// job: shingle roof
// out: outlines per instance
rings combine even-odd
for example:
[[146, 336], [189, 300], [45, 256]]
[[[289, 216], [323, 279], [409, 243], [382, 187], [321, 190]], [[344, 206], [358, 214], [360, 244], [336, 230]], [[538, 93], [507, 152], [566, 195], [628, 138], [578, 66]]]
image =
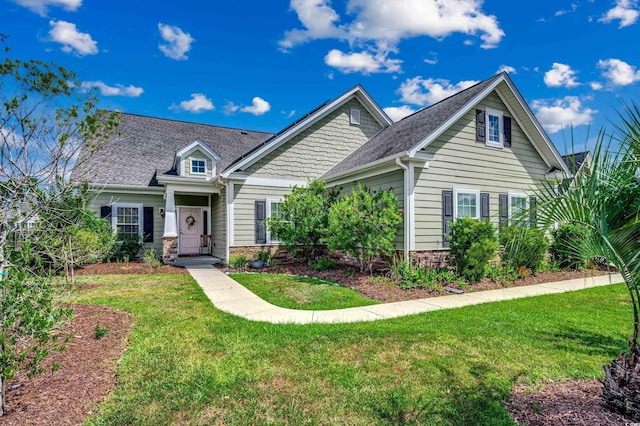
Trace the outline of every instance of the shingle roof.
[[449, 118], [466, 105], [470, 101], [498, 78], [501, 74], [497, 75], [468, 88], [400, 120], [383, 130], [327, 172], [322, 178], [328, 179], [347, 171], [409, 150], [437, 129]]
[[572, 174], [574, 174], [578, 172], [589, 155], [589, 151], [581, 152], [562, 156], [563, 160], [568, 167]]
[[123, 113], [117, 130], [120, 135], [109, 139], [101, 149], [87, 159], [87, 151], [81, 152], [79, 166], [74, 172], [74, 176], [87, 177], [92, 183], [126, 185], [153, 185], [155, 174], [161, 175], [171, 170], [176, 152], [198, 139], [210, 147], [221, 156], [217, 163], [218, 170], [222, 170], [238, 157], [259, 145], [272, 136], [272, 134], [259, 132], [144, 116], [127, 113]]

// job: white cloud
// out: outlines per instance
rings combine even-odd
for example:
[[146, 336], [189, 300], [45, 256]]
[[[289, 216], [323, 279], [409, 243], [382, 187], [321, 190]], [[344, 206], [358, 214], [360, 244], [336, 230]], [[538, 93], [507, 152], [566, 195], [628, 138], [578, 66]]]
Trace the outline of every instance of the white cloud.
[[374, 55], [369, 52], [357, 52], [345, 53], [336, 49], [332, 49], [324, 58], [326, 64], [339, 70], [344, 73], [361, 72], [362, 74], [381, 73], [388, 73], [400, 71], [401, 60], [388, 58], [386, 52], [379, 52]]
[[121, 84], [117, 84], [114, 86], [110, 86], [105, 83], [101, 81], [84, 81], [81, 86], [84, 89], [89, 90], [93, 88], [97, 88], [103, 96], [115, 96], [138, 97], [144, 92], [143, 88], [130, 85], [128, 87]]
[[597, 67], [603, 70], [602, 75], [609, 80], [613, 85], [620, 86], [626, 86], [640, 80], [640, 73], [635, 66], [633, 66], [621, 60], [611, 58], [613, 59], [601, 60], [598, 62]]
[[181, 101], [178, 106], [173, 105], [169, 108], [176, 111], [182, 110], [187, 111], [194, 113], [199, 113], [205, 111], [210, 111], [215, 109], [215, 107], [210, 99], [203, 94], [199, 93], [191, 94], [191, 99], [186, 101]]
[[602, 17], [598, 19], [599, 22], [610, 23], [616, 20], [620, 20], [619, 28], [621, 28], [635, 24], [640, 16], [640, 12], [638, 9], [638, 4], [637, 0], [617, 0], [615, 7], [607, 11]]
[[61, 7], [65, 10], [70, 11], [75, 11], [82, 5], [82, 0], [12, 0], [19, 5], [27, 8], [41, 16], [46, 16], [49, 7]]
[[566, 14], [571, 13], [576, 11], [579, 5], [576, 3], [572, 3], [570, 9], [563, 9], [556, 11], [554, 15], [557, 16], [561, 16]]
[[430, 65], [434, 65], [438, 63], [437, 57], [432, 59], [424, 59], [424, 62]]
[[83, 33], [78, 31], [75, 24], [64, 21], [56, 21], [52, 20], [49, 22], [50, 28], [49, 35], [52, 41], [62, 44], [62, 50], [67, 53], [74, 52], [81, 56], [88, 55], [97, 54], [98, 52], [97, 44], [88, 33]]
[[420, 77], [414, 77], [403, 82], [397, 92], [401, 95], [401, 102], [409, 104], [423, 106], [430, 105], [478, 83], [478, 81], [461, 81], [455, 84], [451, 84], [448, 80], [440, 79], [434, 79], [430, 78], [425, 80]]
[[544, 76], [544, 80], [545, 84], [549, 87], [563, 87], [570, 88], [575, 87], [580, 85], [576, 80], [576, 71], [571, 69], [569, 65], [558, 63], [554, 63], [551, 70], [547, 71]]
[[506, 72], [510, 74], [516, 74], [517, 72], [515, 68], [514, 67], [502, 64], [497, 71], [496, 74], [503, 72]]
[[398, 107], [387, 107], [383, 109], [388, 116], [395, 122], [396, 122], [411, 114], [415, 113], [417, 110], [407, 105], [405, 105]]
[[535, 111], [538, 119], [547, 132], [552, 133], [556, 133], [564, 128], [572, 126], [575, 127], [589, 124], [593, 121], [593, 117], [598, 111], [583, 106], [579, 98], [572, 96], [567, 96], [562, 99], [558, 99], [550, 103], [543, 100], [537, 100], [533, 101], [532, 106]]
[[330, 0], [291, 0], [290, 8], [296, 12], [300, 21], [305, 29], [295, 29], [285, 32], [285, 38], [279, 42], [281, 49], [286, 51], [296, 45], [301, 44], [310, 40], [331, 38], [344, 39], [347, 34], [345, 30], [336, 25], [340, 17], [330, 5]]
[[257, 116], [262, 115], [269, 111], [271, 107], [269, 103], [263, 99], [259, 97], [254, 97], [252, 101], [252, 106], [247, 106], [240, 108], [241, 113], [242, 112], [250, 113]]
[[282, 114], [287, 118], [291, 118], [296, 114], [296, 110], [292, 110], [288, 112], [286, 111], [281, 111]]
[[240, 107], [233, 102], [231, 101], [227, 101], [227, 102], [223, 108], [222, 112], [226, 115], [232, 115], [236, 113], [240, 108]]
[[592, 89], [593, 90], [599, 90], [603, 89], [603, 85], [599, 82], [593, 81], [594, 82], [590, 82], [590, 86]]
[[175, 60], [187, 60], [188, 58], [185, 54], [189, 51], [194, 40], [189, 33], [186, 33], [178, 27], [159, 23], [158, 26], [162, 39], [166, 41], [166, 44], [159, 44], [158, 48], [163, 52], [165, 56]]

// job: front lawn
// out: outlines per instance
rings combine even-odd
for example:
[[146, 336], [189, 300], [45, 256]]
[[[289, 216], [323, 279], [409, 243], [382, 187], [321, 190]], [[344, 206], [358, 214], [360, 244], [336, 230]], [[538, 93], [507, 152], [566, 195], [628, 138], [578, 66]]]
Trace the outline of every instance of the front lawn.
[[365, 298], [351, 289], [316, 279], [278, 274], [260, 274], [236, 273], [228, 275], [232, 278], [263, 299], [277, 306], [294, 309], [309, 310], [320, 310], [337, 309], [370, 305], [379, 302]]
[[248, 321], [216, 310], [189, 275], [113, 275], [82, 277], [87, 283], [96, 284], [77, 296], [78, 301], [104, 304], [131, 311], [137, 318], [128, 349], [118, 368], [118, 388], [93, 412], [87, 424], [100, 425], [202, 425], [322, 424], [331, 425], [413, 424], [446, 425], [513, 425], [503, 405], [514, 383], [525, 383], [572, 378], [593, 378], [602, 376], [602, 366], [627, 347], [626, 341], [631, 332], [631, 309], [625, 285], [607, 286], [576, 292], [492, 303], [375, 322], [351, 324], [278, 325]]

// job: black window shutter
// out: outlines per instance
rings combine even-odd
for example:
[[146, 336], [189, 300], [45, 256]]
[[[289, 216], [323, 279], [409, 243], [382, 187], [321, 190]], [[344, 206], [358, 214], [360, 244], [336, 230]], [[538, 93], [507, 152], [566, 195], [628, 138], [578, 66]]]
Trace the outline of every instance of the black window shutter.
[[499, 230], [501, 231], [504, 227], [508, 226], [508, 194], [499, 194]]
[[143, 209], [143, 242], [148, 243], [153, 242], [154, 236], [153, 211], [153, 207], [145, 206]]
[[449, 190], [442, 190], [442, 218], [443, 240], [443, 247], [449, 247], [449, 243], [450, 223], [454, 220], [453, 213], [453, 191]]
[[536, 210], [537, 202], [537, 198], [535, 197], [530, 197], [529, 199], [530, 225], [531, 228], [536, 228], [537, 226], [537, 208]]
[[265, 227], [264, 222], [266, 215], [266, 201], [255, 201], [255, 244], [266, 244], [266, 231]]
[[486, 141], [486, 115], [484, 110], [476, 109], [476, 140], [484, 142]]
[[480, 196], [481, 206], [480, 215], [481, 219], [485, 220], [486, 219], [488, 220], [490, 216], [489, 199], [489, 193], [481, 193]]
[[503, 117], [504, 139], [504, 146], [506, 147], [510, 147], [512, 146], [511, 129], [511, 118], [509, 117]]
[[112, 214], [112, 210], [111, 206], [101, 206], [100, 209], [100, 217], [102, 218], [111, 219]]

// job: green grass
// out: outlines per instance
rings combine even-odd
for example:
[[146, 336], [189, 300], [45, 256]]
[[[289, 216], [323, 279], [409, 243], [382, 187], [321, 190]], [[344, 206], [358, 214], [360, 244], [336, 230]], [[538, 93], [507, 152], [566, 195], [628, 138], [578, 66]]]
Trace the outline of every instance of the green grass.
[[297, 277], [279, 274], [259, 274], [237, 273], [229, 276], [263, 299], [277, 306], [294, 309], [309, 310], [320, 310], [337, 309], [375, 304], [379, 302], [365, 298], [349, 288], [334, 285], [312, 278]]
[[603, 365], [623, 351], [632, 329], [632, 311], [624, 285], [607, 286], [576, 292], [479, 305], [374, 322], [353, 324], [281, 325], [253, 322], [226, 314], [214, 308], [191, 277], [180, 275], [117, 275], [84, 277], [87, 282], [102, 284], [77, 296], [79, 302], [98, 303], [133, 312], [137, 319], [127, 351], [118, 367], [118, 387], [86, 422], [93, 425], [205, 425], [402, 425], [512, 425], [503, 405], [514, 383], [601, 377]]

